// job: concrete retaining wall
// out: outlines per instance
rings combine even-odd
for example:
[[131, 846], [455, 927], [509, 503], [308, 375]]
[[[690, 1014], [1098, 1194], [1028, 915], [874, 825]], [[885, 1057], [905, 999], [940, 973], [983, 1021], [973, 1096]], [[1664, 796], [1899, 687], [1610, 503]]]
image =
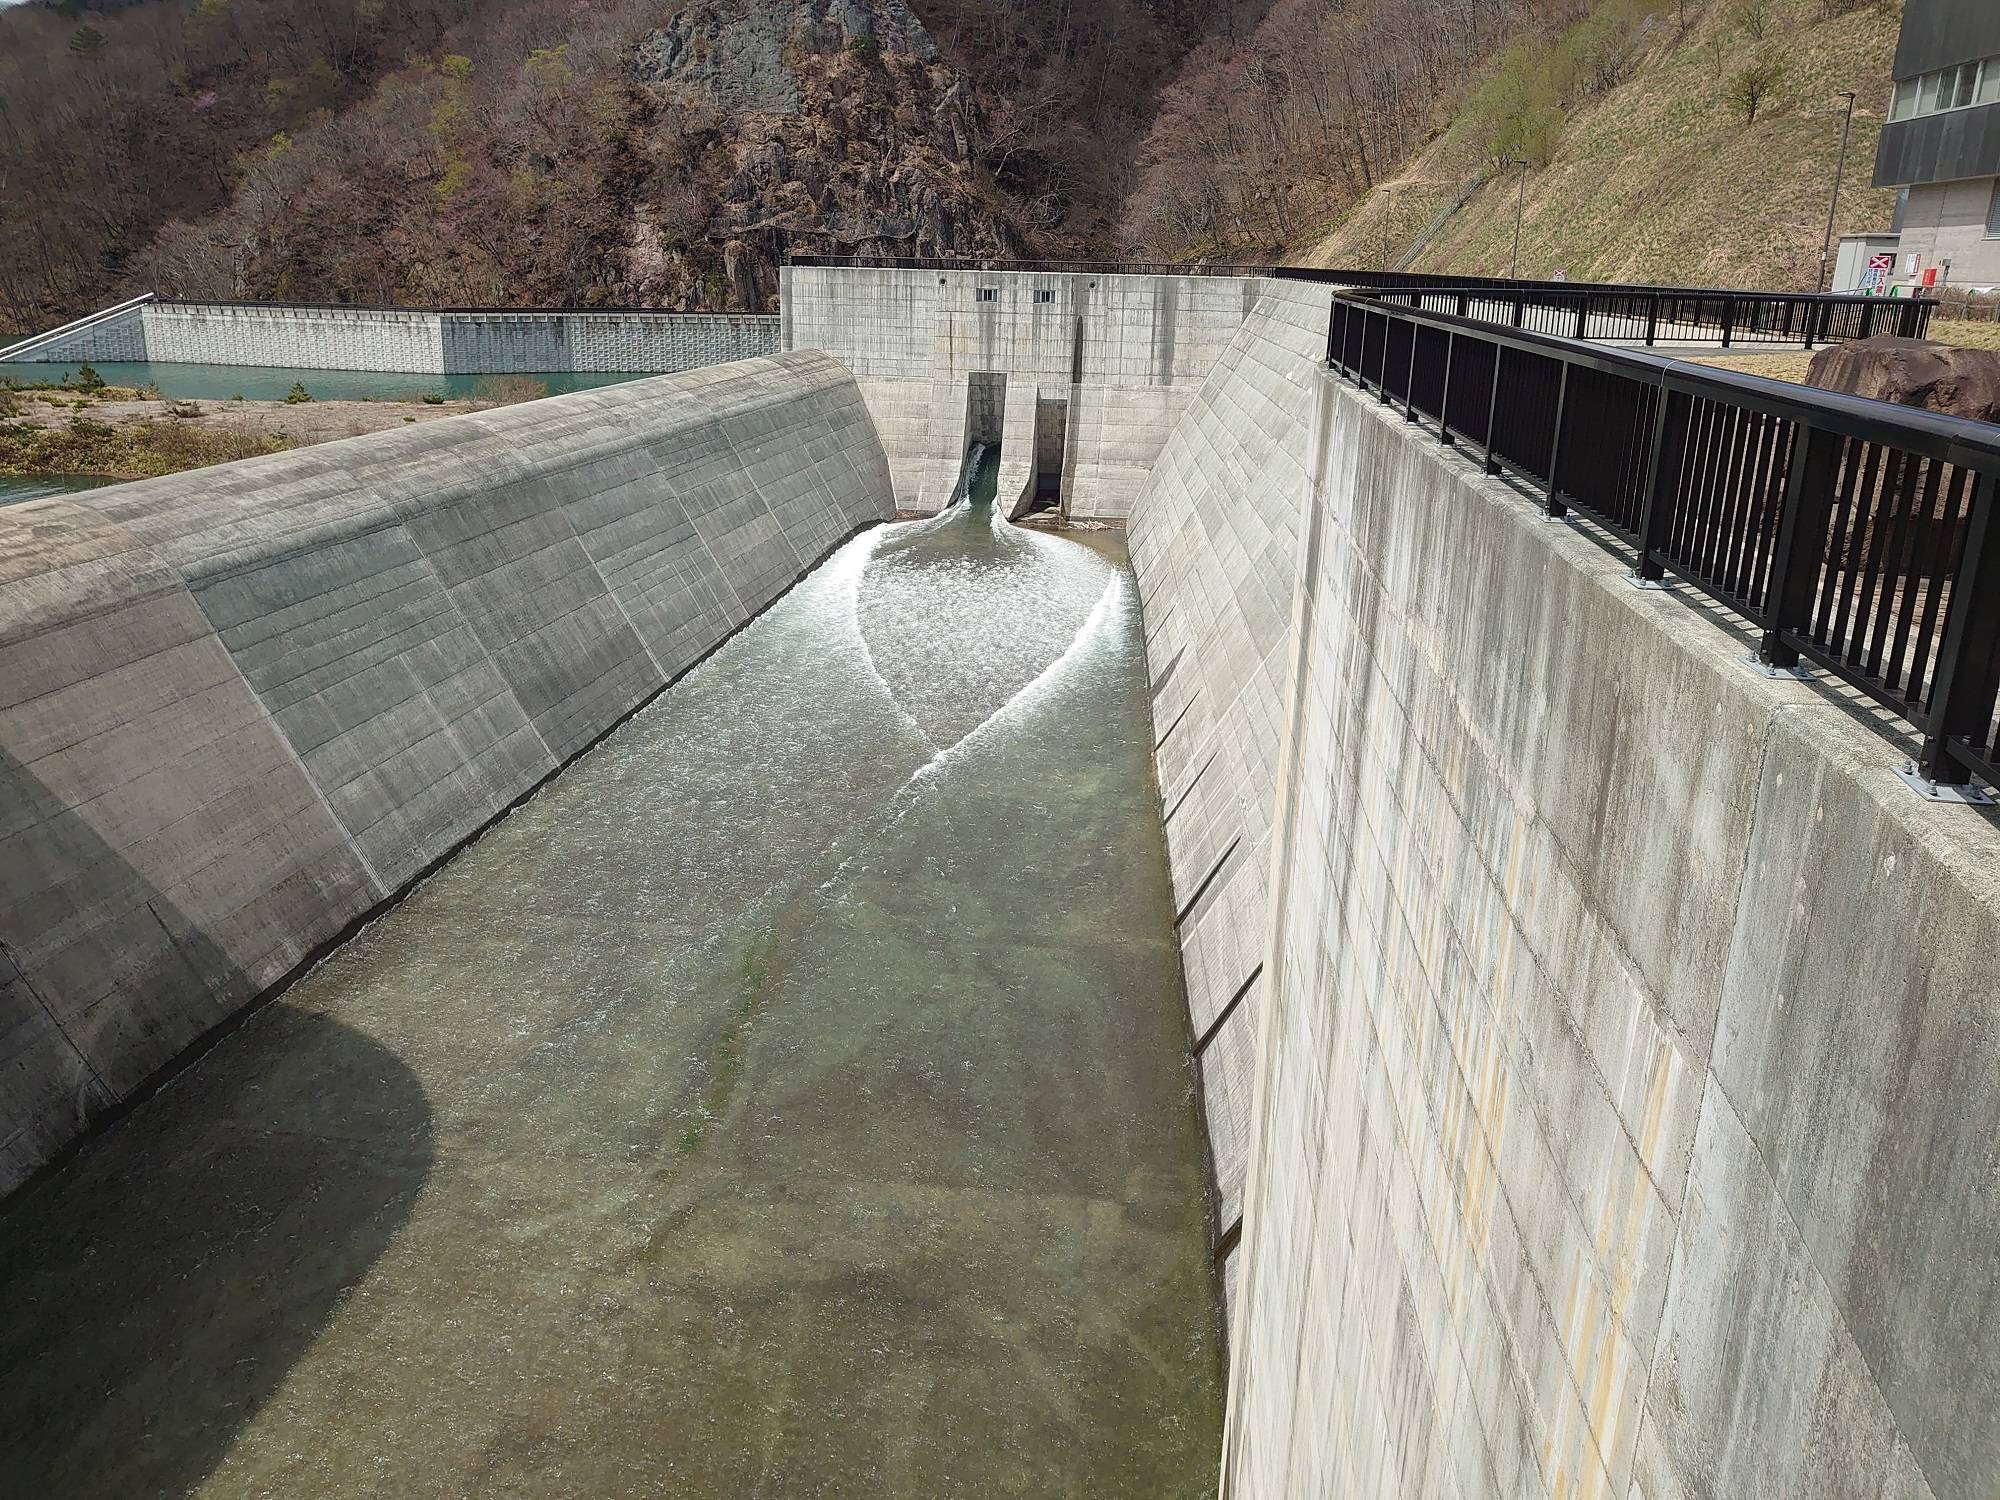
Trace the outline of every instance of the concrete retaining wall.
[[776, 317], [661, 313], [451, 312], [296, 306], [148, 302], [7, 351], [13, 359], [64, 362], [151, 361], [297, 369], [357, 370], [439, 374], [672, 371], [777, 353], [780, 346]]
[[[1131, 557], [1145, 606], [1157, 763], [1193, 1033], [1212, 1036], [1201, 1052], [1200, 1066], [1224, 1231], [1240, 1216], [1254, 1067], [1253, 1030], [1266, 942], [1266, 870], [1295, 566], [1296, 532], [1316, 369], [1324, 351], [1331, 293], [1302, 284], [1273, 281], [1239, 330], [1156, 461], [1128, 524]], [[1236, 1256], [1224, 1259], [1225, 1290], [1234, 1294]]]
[[787, 267], [782, 271], [781, 316], [785, 349], [816, 348], [835, 354], [856, 375], [889, 455], [901, 508], [933, 512], [948, 502], [966, 449], [969, 376], [988, 371], [1007, 376], [1001, 497], [1012, 501], [1030, 483], [1036, 398], [1070, 400], [1065, 492], [1073, 516], [1124, 517], [1166, 439], [1259, 297], [1263, 282], [1244, 278]]
[[181, 1051], [507, 808], [768, 604], [851, 531], [891, 514], [888, 468], [852, 379], [827, 357], [802, 353], [633, 383], [0, 511], [0, 1191], [12, 1188]]
[[[1170, 563], [1152, 513], [1174, 516], [1164, 462], [1132, 523], [1155, 671], [1246, 678], [1209, 772], [1266, 765], [1275, 795], [1261, 891], [1243, 876], [1243, 942], [1261, 948], [1244, 1226], [1234, 1304], [1225, 1495], [1487, 1495], [1968, 1497], [1989, 1495], [2000, 1472], [2000, 1140], [1991, 1127], [2000, 1098], [2000, 835], [1992, 814], [1922, 803], [1891, 772], [1900, 751], [1818, 686], [1766, 680], [1741, 664], [1748, 638], [1677, 597], [1631, 589], [1623, 562], [1331, 376], [1299, 442], [1290, 562], [1259, 486], [1208, 490], [1177, 509], [1209, 512], [1207, 554]], [[1274, 609], [1285, 683], [1274, 695], [1261, 642]], [[1193, 998], [1209, 936], [1186, 933]], [[1244, 410], [1269, 409], [1268, 391], [1243, 381]], [[1188, 612], [1220, 623], [1203, 635], [1174, 624]], [[1297, 585], [1274, 601], [1273, 570]]]

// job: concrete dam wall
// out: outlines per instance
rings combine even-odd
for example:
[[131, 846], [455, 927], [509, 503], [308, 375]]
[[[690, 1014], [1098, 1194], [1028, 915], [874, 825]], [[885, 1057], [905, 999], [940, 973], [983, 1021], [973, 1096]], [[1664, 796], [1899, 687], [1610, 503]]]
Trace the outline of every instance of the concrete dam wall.
[[775, 316], [649, 312], [467, 311], [183, 302], [140, 299], [0, 351], [0, 361], [189, 363], [282, 368], [450, 374], [593, 372], [669, 372], [777, 353], [780, 323]]
[[1225, 1496], [1973, 1497], [1992, 1494], [1999, 1470], [2000, 1141], [1992, 1127], [2000, 1076], [2000, 833], [1991, 814], [1916, 799], [1891, 769], [1904, 752], [1820, 685], [1767, 679], [1744, 666], [1746, 635], [1673, 596], [1630, 588], [1622, 561], [1372, 400], [1324, 374], [1268, 296], [1164, 451], [1131, 521], [1156, 694], [1160, 771], [1195, 1034], [1242, 991], [1201, 1061], [1224, 1203], [1242, 1202], [1241, 1241], [1226, 1238], [1232, 1361]]
[[996, 499], [1006, 513], [1019, 513], [1034, 483], [1040, 453], [1060, 467], [1062, 495], [1073, 517], [1125, 517], [1163, 445], [1265, 288], [1257, 278], [786, 266], [780, 297], [783, 348], [825, 349], [855, 373], [890, 460], [900, 509], [928, 514], [949, 504], [968, 445], [979, 437], [987, 409], [998, 411], [1002, 452]]
[[844, 537], [892, 512], [889, 470], [853, 380], [831, 359], [808, 352], [642, 381], [0, 511], [0, 1193], [13, 1188], [174, 1058], [510, 807], [777, 597]]

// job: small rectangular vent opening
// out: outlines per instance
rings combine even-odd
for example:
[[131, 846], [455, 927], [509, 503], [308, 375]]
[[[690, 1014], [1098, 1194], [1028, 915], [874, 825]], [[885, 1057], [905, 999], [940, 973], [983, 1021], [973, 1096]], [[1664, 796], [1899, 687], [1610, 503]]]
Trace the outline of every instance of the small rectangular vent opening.
[[975, 300], [979, 302], [992, 302], [997, 301], [997, 288], [991, 287], [981, 287], [975, 289]]

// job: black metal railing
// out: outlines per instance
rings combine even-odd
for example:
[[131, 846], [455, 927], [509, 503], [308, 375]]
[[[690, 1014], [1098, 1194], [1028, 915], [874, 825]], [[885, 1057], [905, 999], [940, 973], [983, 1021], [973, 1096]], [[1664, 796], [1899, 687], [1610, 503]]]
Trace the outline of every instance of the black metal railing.
[[1372, 297], [1340, 296], [1333, 299], [1327, 362], [1415, 422], [1427, 419], [1445, 443], [1468, 445], [1492, 473], [1508, 472], [1535, 488], [1550, 516], [1579, 511], [1633, 551], [1638, 581], [1676, 577], [1752, 623], [1761, 633], [1758, 657], [1775, 671], [1809, 660], [1905, 720], [1924, 736], [1915, 770], [1931, 784], [2000, 783], [2000, 497], [2000, 427], [1383, 302]]
[[1665, 344], [1717, 345], [1723, 348], [1762, 345], [1805, 347], [1888, 334], [1908, 338], [1924, 338], [1937, 304], [1929, 299], [1695, 289], [1651, 288], [1545, 283], [1490, 282], [1481, 284], [1366, 288], [1365, 294], [1387, 302], [1564, 337], [1653, 346]]

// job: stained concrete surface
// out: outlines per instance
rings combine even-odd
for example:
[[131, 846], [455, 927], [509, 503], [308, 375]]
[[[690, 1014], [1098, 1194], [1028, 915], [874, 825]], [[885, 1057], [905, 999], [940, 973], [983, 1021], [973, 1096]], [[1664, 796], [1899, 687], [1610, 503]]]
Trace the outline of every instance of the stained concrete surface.
[[[1984, 1500], [2000, 1491], [1999, 1150], [1992, 1127], [1999, 1069], [2000, 819], [1915, 798], [1892, 770], [1901, 748], [1855, 719], [1821, 684], [1770, 680], [1744, 666], [1750, 632], [1627, 580], [1628, 563], [1367, 395], [1323, 374], [1309, 429], [1281, 724], [1237, 717], [1238, 754], [1277, 763], [1241, 1265], [1233, 1310], [1226, 1497], [1563, 1495], [1655, 1500], [1812, 1496], [1833, 1500]], [[1140, 571], [1150, 613], [1217, 587], [1227, 553], [1180, 575]]]
[[829, 358], [804, 353], [625, 384], [143, 482], [0, 507], [0, 746], [48, 795], [0, 809], [0, 1194], [12, 1189], [186, 1048], [473, 834], [761, 610], [853, 530], [890, 514], [888, 469], [852, 380]]
[[[858, 537], [753, 625], [0, 1220], [0, 1381], [12, 1419], [0, 1433], [0, 1491], [23, 1494], [844, 1495], [1207, 1495], [1220, 1425], [1216, 1301], [1155, 793], [1135, 595], [1121, 561], [960, 513]], [[951, 688], [924, 701], [896, 696], [897, 663], [924, 650]]]

